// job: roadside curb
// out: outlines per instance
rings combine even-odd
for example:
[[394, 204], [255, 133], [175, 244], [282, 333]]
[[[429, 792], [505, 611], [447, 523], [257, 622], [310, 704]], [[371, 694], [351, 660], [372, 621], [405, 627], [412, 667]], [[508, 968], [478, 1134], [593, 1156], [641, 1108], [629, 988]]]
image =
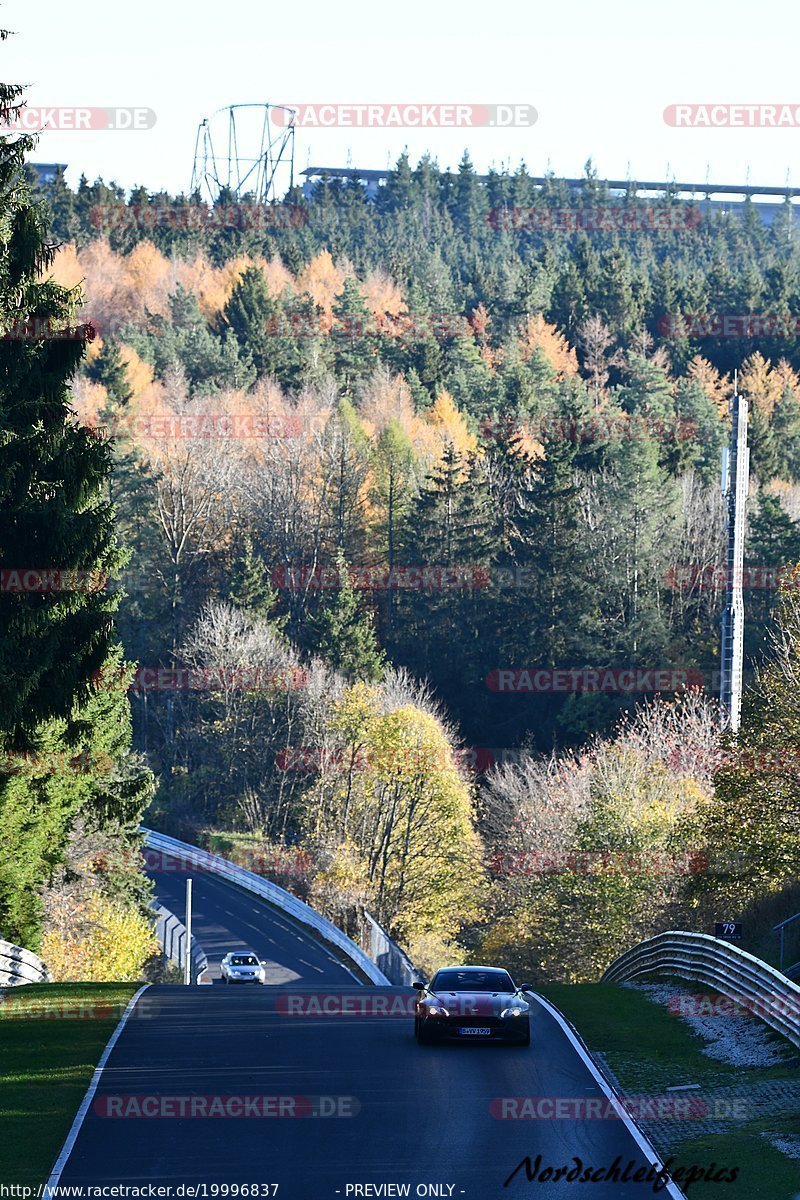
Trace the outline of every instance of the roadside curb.
[[[644, 1130], [624, 1108], [624, 1097], [618, 1093], [589, 1049], [576, 1028], [552, 1003], [534, 991], [529, 993], [557, 1023], [583, 1062], [597, 1082], [607, 1099], [618, 1102], [621, 1106], [620, 1117], [636, 1143], [651, 1163], [656, 1163], [661, 1169], [664, 1165], [663, 1160]], [[666, 1193], [672, 1200], [686, 1200], [685, 1195], [671, 1179], [667, 1186]]]
[[122, 1016], [111, 1036], [94, 1071], [86, 1093], [70, 1128], [61, 1151], [43, 1188], [44, 1199], [53, 1194], [53, 1190], [58, 1186], [61, 1175], [74, 1146], [100, 1081], [104, 1069], [112, 1051], [141, 995], [152, 985], [148, 983], [141, 986], [130, 999]]

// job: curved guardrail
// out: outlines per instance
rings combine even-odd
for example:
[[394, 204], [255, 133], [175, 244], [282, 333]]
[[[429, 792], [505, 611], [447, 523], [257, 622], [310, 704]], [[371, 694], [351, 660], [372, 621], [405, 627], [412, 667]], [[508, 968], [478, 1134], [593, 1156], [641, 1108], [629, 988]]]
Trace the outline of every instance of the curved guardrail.
[[416, 968], [403, 950], [369, 912], [365, 911], [366, 935], [370, 957], [394, 985], [409, 986], [420, 977], [421, 971]]
[[147, 848], [185, 862], [188, 870], [210, 871], [254, 894], [281, 910], [322, 939], [338, 949], [374, 984], [386, 985], [390, 982], [384, 974], [358, 946], [331, 922], [302, 901], [277, 885], [252, 872], [216, 855], [154, 831], [141, 827], [140, 831], [145, 834], [145, 844]]
[[[150, 906], [156, 917], [156, 935], [166, 958], [177, 967], [184, 969], [186, 958], [186, 928], [176, 915], [164, 906], [154, 901]], [[202, 947], [194, 936], [192, 936], [190, 953], [192, 970], [191, 974], [196, 983], [208, 968], [208, 959]]]
[[618, 983], [646, 974], [669, 975], [700, 983], [749, 1010], [795, 1045], [800, 1047], [800, 987], [780, 972], [749, 953], [709, 935], [679, 931], [669, 931], [642, 942], [616, 959], [604, 972], [601, 982]]
[[49, 971], [41, 959], [30, 951], [6, 941], [0, 939], [0, 986], [16, 986], [22, 984], [51, 982]]

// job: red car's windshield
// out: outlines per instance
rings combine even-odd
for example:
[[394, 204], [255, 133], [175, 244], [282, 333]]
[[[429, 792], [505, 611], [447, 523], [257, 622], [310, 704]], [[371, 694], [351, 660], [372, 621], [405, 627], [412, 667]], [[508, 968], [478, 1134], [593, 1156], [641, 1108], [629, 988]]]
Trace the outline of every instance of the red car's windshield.
[[431, 985], [432, 991], [476, 992], [514, 992], [514, 986], [510, 976], [506, 971], [498, 969], [445, 969], [437, 973]]

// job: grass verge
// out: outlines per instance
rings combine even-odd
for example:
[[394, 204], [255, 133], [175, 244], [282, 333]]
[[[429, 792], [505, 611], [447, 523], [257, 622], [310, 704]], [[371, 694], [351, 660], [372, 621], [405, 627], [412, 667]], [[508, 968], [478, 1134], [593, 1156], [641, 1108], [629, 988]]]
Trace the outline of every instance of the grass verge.
[[31, 985], [8, 989], [0, 1003], [0, 1183], [33, 1187], [45, 1181], [67, 1134], [103, 1050], [138, 984], [73, 984]]
[[[744, 1068], [719, 1062], [702, 1053], [704, 1042], [687, 1024], [639, 991], [602, 984], [550, 985], [537, 989], [574, 1024], [589, 1047], [603, 1056], [625, 1092], [631, 1095], [663, 1095], [666, 1088], [699, 1082], [702, 1090], [730, 1087], [752, 1087], [759, 1083], [796, 1082], [799, 1070], [789, 1061], [766, 1068]], [[800, 1160], [792, 1159], [773, 1147], [763, 1134], [796, 1137], [800, 1128], [798, 1117], [789, 1113], [737, 1124], [733, 1132], [699, 1136], [687, 1127], [685, 1138], [664, 1148], [656, 1135], [653, 1142], [665, 1158], [673, 1156], [673, 1168], [693, 1166], [739, 1168], [735, 1183], [694, 1182], [686, 1192], [691, 1200], [795, 1200], [800, 1190]], [[787, 1055], [796, 1055], [796, 1050], [776, 1034], [774, 1039], [788, 1048]]]

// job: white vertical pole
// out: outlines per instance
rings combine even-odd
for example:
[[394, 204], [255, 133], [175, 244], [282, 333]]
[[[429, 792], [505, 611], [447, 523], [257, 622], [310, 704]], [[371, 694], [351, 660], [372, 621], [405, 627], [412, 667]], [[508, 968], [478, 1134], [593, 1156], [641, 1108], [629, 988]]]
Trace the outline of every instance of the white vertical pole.
[[184, 970], [184, 985], [190, 985], [192, 980], [191, 942], [192, 940], [192, 882], [191, 878], [187, 878], [186, 885], [186, 917], [185, 921], [186, 933], [186, 950]]

